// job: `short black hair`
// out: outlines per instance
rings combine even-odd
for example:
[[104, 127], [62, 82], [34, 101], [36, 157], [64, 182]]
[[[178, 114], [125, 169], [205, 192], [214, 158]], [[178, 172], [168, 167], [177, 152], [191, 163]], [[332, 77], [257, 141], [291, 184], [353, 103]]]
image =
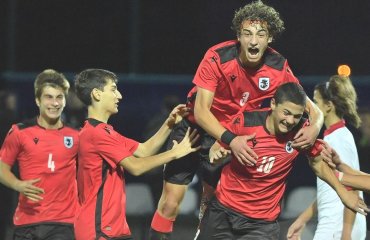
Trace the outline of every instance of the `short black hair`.
[[87, 69], [76, 75], [75, 80], [75, 90], [78, 97], [83, 103], [87, 105], [87, 106], [92, 104], [91, 97], [91, 93], [94, 88], [96, 88], [102, 90], [104, 89], [104, 87], [108, 82], [110, 80], [116, 83], [117, 83], [118, 79], [116, 75], [114, 73], [107, 70], [101, 69]]
[[288, 101], [301, 106], [306, 106], [306, 100], [307, 96], [303, 88], [300, 84], [292, 82], [288, 82], [283, 84], [278, 87], [273, 97], [275, 100], [276, 105], [283, 103]]

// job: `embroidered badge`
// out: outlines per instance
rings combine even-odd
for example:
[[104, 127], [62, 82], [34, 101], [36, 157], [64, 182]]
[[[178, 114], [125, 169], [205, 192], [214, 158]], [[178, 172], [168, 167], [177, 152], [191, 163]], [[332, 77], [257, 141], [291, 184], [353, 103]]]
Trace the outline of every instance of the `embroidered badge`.
[[65, 136], [64, 139], [64, 144], [66, 148], [71, 148], [73, 145], [73, 137]]
[[267, 77], [262, 77], [260, 78], [259, 79], [259, 88], [262, 90], [267, 90], [269, 88], [270, 84], [270, 79]]
[[292, 141], [288, 141], [285, 147], [286, 151], [286, 152], [291, 153], [293, 152], [293, 149], [291, 145], [292, 145]]

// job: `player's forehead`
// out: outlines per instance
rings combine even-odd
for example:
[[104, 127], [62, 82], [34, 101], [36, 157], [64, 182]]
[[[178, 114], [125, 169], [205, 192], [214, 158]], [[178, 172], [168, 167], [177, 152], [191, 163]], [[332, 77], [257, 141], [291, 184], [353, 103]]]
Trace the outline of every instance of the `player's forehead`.
[[253, 30], [262, 31], [268, 31], [268, 26], [266, 21], [259, 20], [255, 20], [247, 19], [243, 21], [241, 25], [241, 30], [244, 31], [249, 31]]
[[286, 101], [285, 101], [281, 103], [276, 106], [281, 110], [286, 111], [294, 115], [296, 115], [303, 114], [305, 107], [305, 106], [293, 103], [294, 102]]
[[63, 95], [64, 97], [64, 92], [62, 88], [60, 87], [47, 85], [43, 87], [41, 92], [41, 96], [46, 96], [44, 95], [52, 96], [56, 96]]
[[109, 77], [106, 81], [105, 89], [106, 88], [116, 88], [117, 86], [116, 80], [114, 80], [110, 78]]

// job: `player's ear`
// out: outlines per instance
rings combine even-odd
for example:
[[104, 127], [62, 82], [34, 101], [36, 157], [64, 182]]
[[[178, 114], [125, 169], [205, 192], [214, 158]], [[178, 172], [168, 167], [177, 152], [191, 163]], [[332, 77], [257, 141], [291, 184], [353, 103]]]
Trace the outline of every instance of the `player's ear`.
[[332, 101], [328, 101], [325, 103], [326, 109], [326, 110], [328, 113], [332, 111], [335, 111], [335, 106]]
[[276, 106], [276, 103], [274, 98], [272, 98], [270, 102], [271, 111], [272, 110], [274, 110]]
[[270, 35], [268, 38], [268, 43], [270, 43], [274, 40], [273, 39]]
[[40, 100], [37, 98], [35, 98], [36, 105], [39, 107], [40, 107]]
[[96, 88], [94, 88], [91, 93], [91, 95], [92, 99], [96, 101], [100, 101], [101, 99], [101, 90], [100, 90]]

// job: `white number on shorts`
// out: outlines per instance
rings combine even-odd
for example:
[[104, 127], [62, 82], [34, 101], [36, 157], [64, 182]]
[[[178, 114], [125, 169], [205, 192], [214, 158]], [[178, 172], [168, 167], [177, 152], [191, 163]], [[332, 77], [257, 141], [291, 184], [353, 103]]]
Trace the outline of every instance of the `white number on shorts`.
[[52, 159], [52, 153], [49, 153], [48, 162], [48, 168], [50, 168], [53, 173], [55, 170], [55, 163]]
[[275, 159], [275, 157], [264, 157], [263, 156], [262, 161], [261, 165], [257, 168], [258, 173], [259, 172], [269, 173], [271, 170], [273, 166]]

